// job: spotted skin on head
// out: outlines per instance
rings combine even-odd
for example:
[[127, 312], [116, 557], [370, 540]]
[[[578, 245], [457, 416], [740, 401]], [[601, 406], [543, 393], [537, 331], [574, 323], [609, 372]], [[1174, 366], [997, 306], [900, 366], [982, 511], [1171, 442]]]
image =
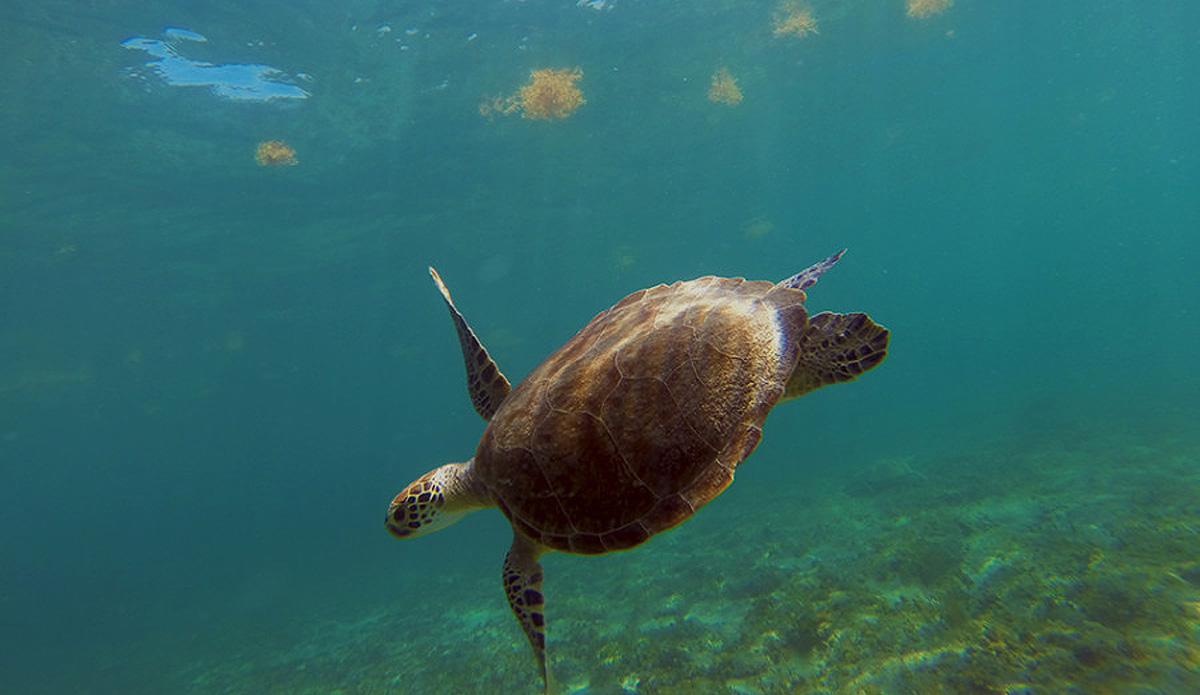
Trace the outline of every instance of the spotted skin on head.
[[441, 487], [431, 481], [422, 479], [415, 482], [393, 500], [389, 517], [389, 527], [395, 529], [409, 529], [408, 533], [412, 533], [433, 522], [434, 518], [445, 502]]
[[425, 474], [409, 485], [399, 494], [394, 497], [389, 507], [385, 522], [390, 532], [401, 539], [424, 535], [451, 525], [472, 511], [494, 505], [486, 488], [471, 471], [472, 461], [457, 463], [448, 463]]

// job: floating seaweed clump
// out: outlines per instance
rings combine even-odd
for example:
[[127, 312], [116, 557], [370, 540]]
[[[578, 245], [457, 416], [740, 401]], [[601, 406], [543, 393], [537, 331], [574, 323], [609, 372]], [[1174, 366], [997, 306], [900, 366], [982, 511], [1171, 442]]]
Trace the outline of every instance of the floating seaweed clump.
[[282, 141], [276, 140], [260, 142], [256, 150], [255, 160], [261, 166], [277, 167], [286, 165], [290, 166], [298, 163], [295, 150]]
[[915, 18], [922, 19], [945, 12], [953, 4], [953, 0], [907, 0], [907, 15]]
[[554, 120], [567, 118], [580, 106], [586, 103], [579, 88], [576, 84], [582, 77], [582, 70], [577, 67], [573, 69], [543, 69], [531, 71], [529, 83], [522, 87], [515, 93], [506, 97], [486, 97], [479, 105], [480, 114], [489, 118], [496, 113], [507, 115], [520, 111], [523, 118], [532, 119]]
[[810, 34], [817, 34], [817, 21], [810, 6], [795, 0], [785, 0], [776, 9], [774, 19], [774, 34], [778, 37], [789, 35], [802, 38]]
[[726, 67], [721, 67], [713, 74], [707, 96], [710, 101], [735, 106], [742, 101], [743, 95], [737, 84], [736, 80]]

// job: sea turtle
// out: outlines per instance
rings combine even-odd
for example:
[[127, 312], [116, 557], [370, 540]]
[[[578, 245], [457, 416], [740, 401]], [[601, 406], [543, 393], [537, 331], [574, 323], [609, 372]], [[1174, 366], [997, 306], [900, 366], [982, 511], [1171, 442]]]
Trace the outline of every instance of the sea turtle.
[[458, 310], [436, 270], [429, 269], [458, 331], [473, 406], [488, 423], [472, 459], [438, 467], [411, 483], [390, 502], [385, 525], [397, 537], [410, 538], [444, 528], [474, 510], [497, 506], [512, 523], [514, 538], [501, 574], [508, 601], [534, 650], [545, 692], [550, 690], [545, 651], [541, 555], [552, 550], [591, 555], [630, 548], [684, 521], [731, 483], [736, 469], [758, 443], [765, 418], [774, 405], [828, 384], [849, 381], [885, 358], [889, 332], [862, 313], [808, 315], [803, 305], [807, 289], [840, 258], [844, 250], [778, 283], [711, 276], [637, 291], [599, 314], [513, 389]]

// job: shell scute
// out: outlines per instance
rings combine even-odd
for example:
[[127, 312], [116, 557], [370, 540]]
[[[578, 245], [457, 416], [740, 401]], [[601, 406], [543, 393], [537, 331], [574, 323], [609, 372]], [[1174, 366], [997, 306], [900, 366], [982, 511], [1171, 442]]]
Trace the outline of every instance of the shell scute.
[[[488, 459], [504, 462], [490, 474], [490, 485], [499, 489], [520, 488], [521, 496], [512, 498], [514, 502], [519, 502], [515, 510], [518, 517], [525, 507], [533, 506], [539, 508], [538, 519], [555, 515], [556, 509], [559, 518], [553, 521], [555, 526], [567, 526], [566, 518], [555, 504], [557, 492], [543, 472], [537, 457], [531, 449], [523, 445], [514, 445], [502, 442], [505, 438], [496, 436], [497, 432], [488, 428], [481, 439], [480, 449], [487, 448], [494, 453]], [[504, 514], [512, 516], [507, 508]]]
[[571, 552], [582, 554], [600, 554], [608, 551], [601, 535], [589, 533], [578, 533], [568, 537], [568, 542]]
[[[603, 535], [602, 539], [605, 545], [605, 550], [608, 551], [625, 549], [637, 546], [649, 538], [652, 534], [647, 528], [646, 522], [638, 521], [626, 525], [616, 530]], [[686, 516], [679, 519], [679, 522], [683, 520]]]
[[663, 529], [673, 527], [690, 517], [697, 507], [691, 503], [680, 493], [676, 493], [669, 496], [660, 498], [654, 506], [646, 515], [641, 522], [646, 527]]
[[[662, 380], [651, 378], [623, 379], [619, 397], [608, 398], [602, 411], [604, 420], [611, 429], [622, 463], [657, 497], [672, 494], [695, 475], [696, 461], [711, 460], [720, 449], [709, 443], [715, 439], [708, 429], [697, 430], [686, 418], [684, 411], [689, 404], [687, 400], [680, 402]], [[649, 412], [642, 404], [656, 404]]]
[[[547, 480], [556, 493], [556, 500], [563, 511], [566, 524], [543, 524], [541, 529], [553, 533], [604, 533], [624, 525], [637, 516], [637, 511], [652, 506], [657, 496], [622, 459], [622, 455], [604, 423], [591, 413], [556, 411], [551, 412], [533, 433], [532, 449], [536, 452]], [[528, 510], [527, 500], [512, 502]]]

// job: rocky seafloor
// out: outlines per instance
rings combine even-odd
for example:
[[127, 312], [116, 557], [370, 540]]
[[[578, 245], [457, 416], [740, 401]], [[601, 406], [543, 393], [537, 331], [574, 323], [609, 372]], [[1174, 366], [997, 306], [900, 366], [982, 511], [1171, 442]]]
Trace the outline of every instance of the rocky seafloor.
[[[1038, 441], [994, 441], [959, 454], [897, 457], [807, 480], [802, 489], [729, 491], [683, 526], [632, 552], [595, 558], [545, 557], [550, 661], [558, 692], [667, 694], [887, 693], [1151, 695], [1200, 692], [1200, 442], [1167, 433], [1108, 430], [1057, 434]], [[344, 695], [539, 692], [532, 656], [503, 599], [497, 576], [455, 577], [432, 604], [405, 600], [339, 621], [314, 621], [289, 639], [187, 673], [187, 695]]]

